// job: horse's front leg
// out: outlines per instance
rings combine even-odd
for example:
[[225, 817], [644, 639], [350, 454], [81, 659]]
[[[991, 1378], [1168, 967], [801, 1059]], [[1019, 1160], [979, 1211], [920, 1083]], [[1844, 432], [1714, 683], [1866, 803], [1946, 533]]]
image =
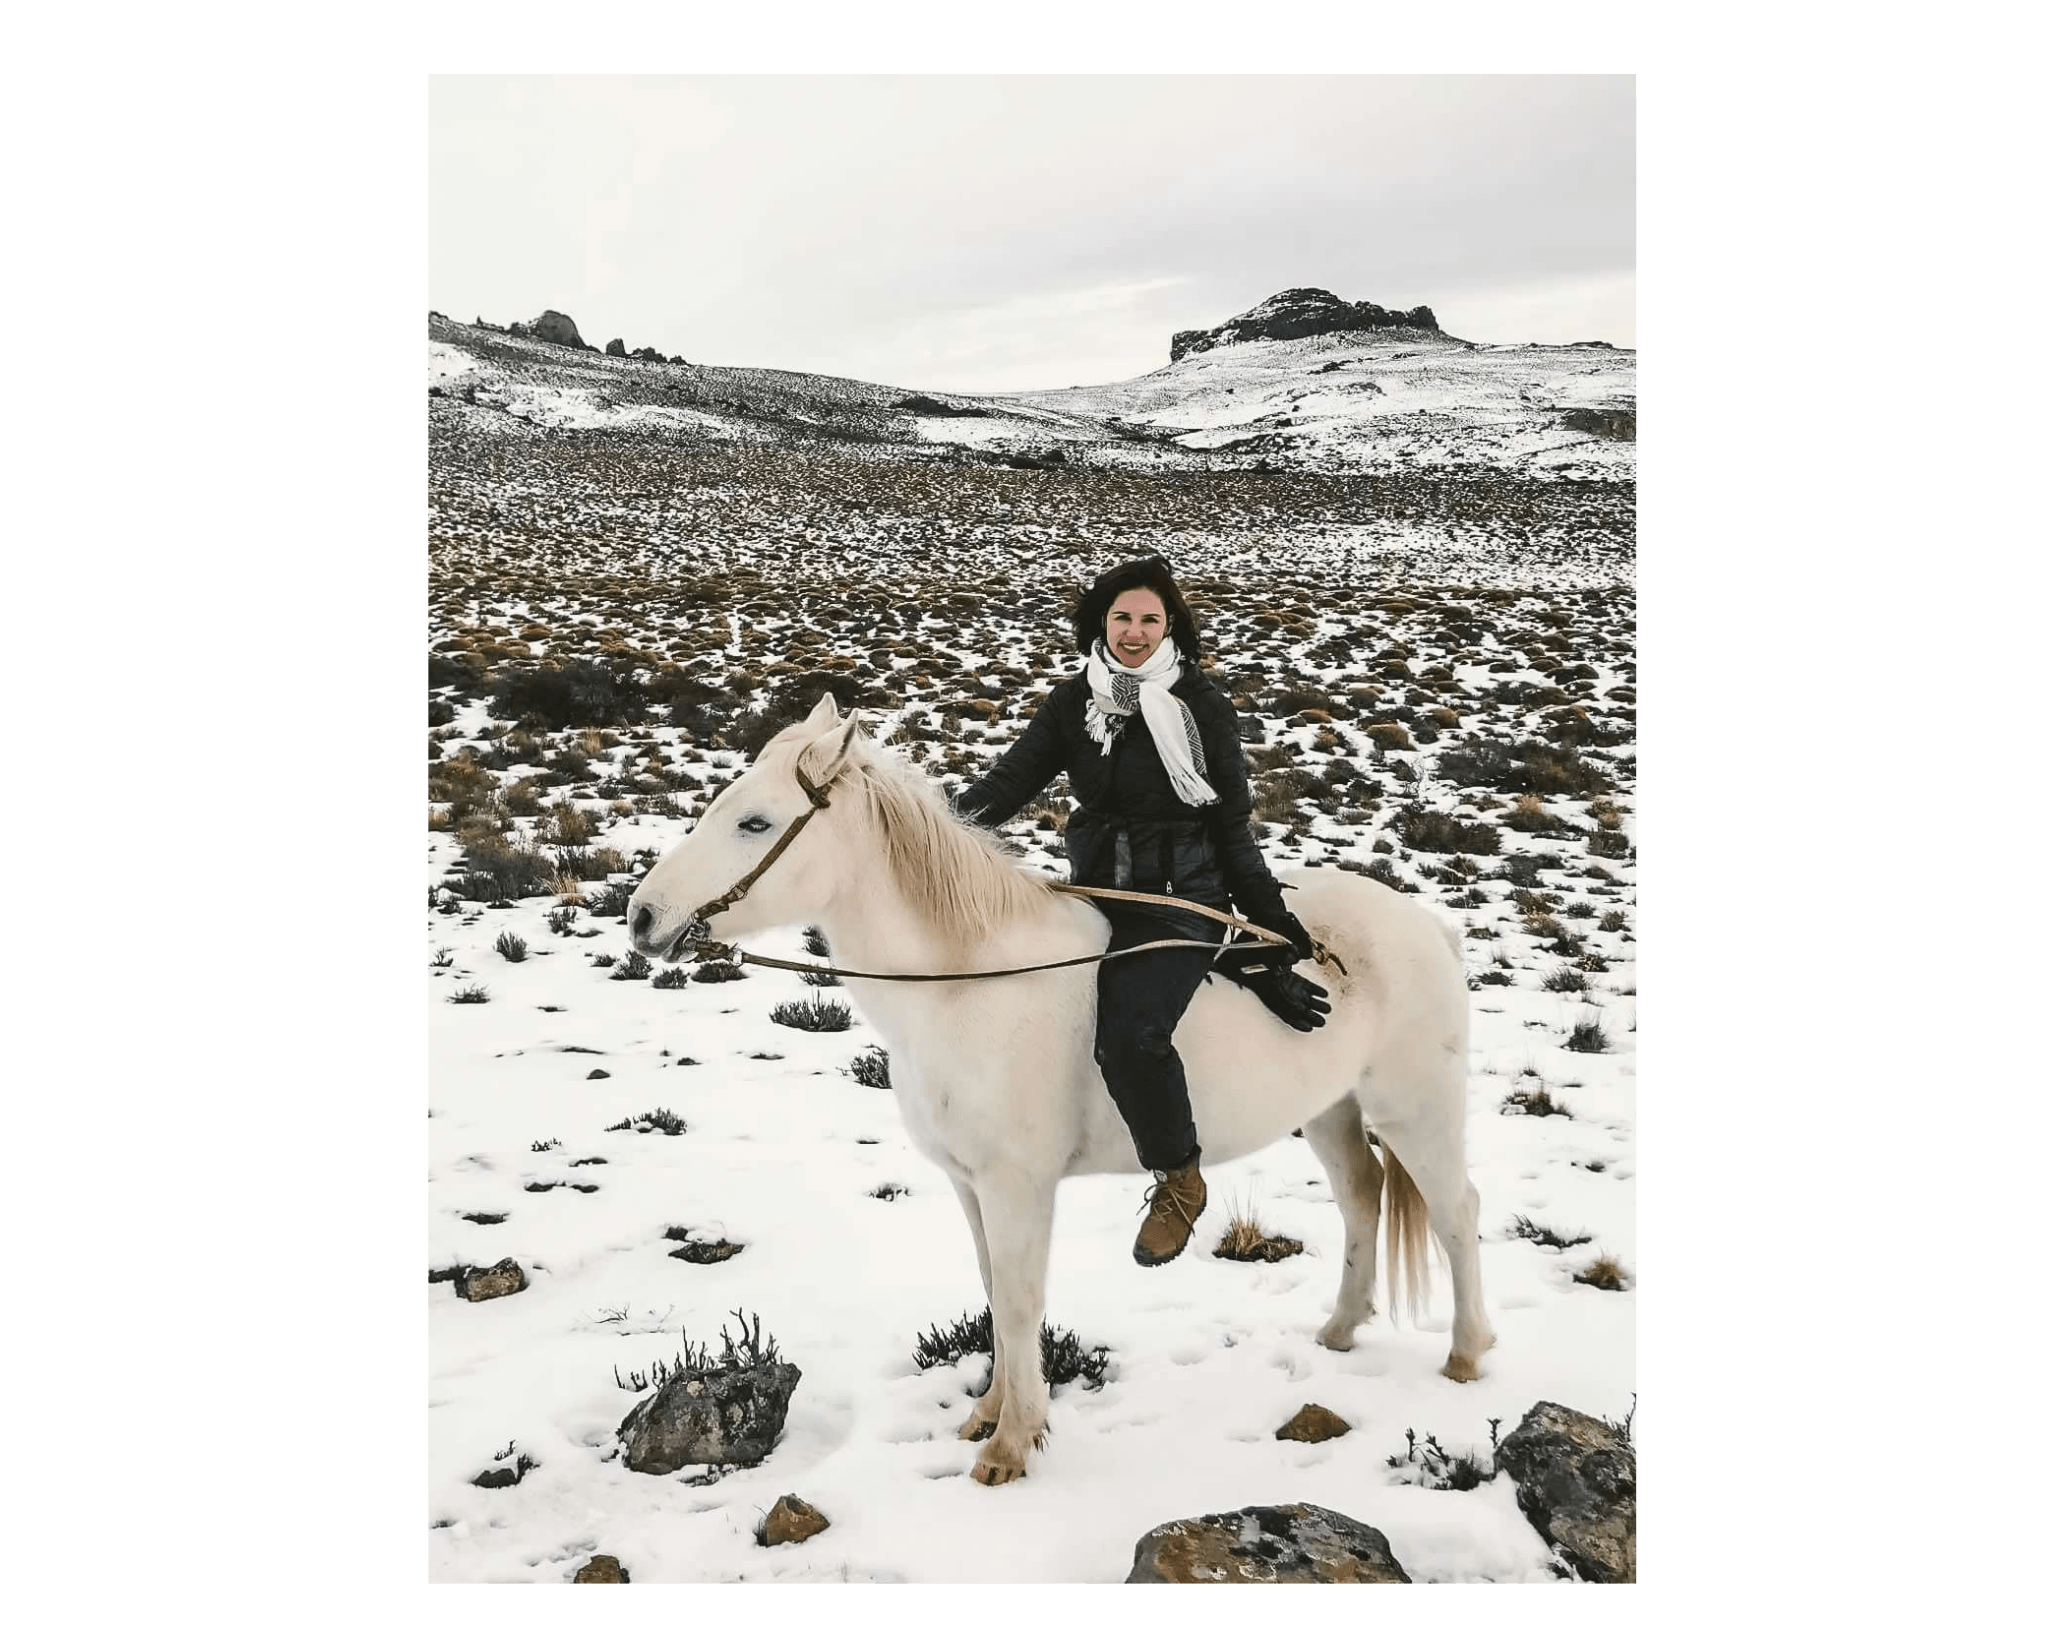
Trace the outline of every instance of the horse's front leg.
[[996, 1429], [978, 1454], [972, 1473], [975, 1480], [992, 1487], [1024, 1476], [1029, 1451], [1043, 1443], [1048, 1423], [1049, 1390], [1043, 1374], [1039, 1337], [1044, 1315], [1045, 1279], [1058, 1177], [1040, 1179], [1009, 1165], [978, 1177], [974, 1183], [988, 1254], [996, 1359], [991, 1395], [1000, 1396]]
[[[992, 1328], [994, 1353], [989, 1386], [958, 1430], [959, 1438], [980, 1441], [993, 1433], [1003, 1407], [1002, 1341], [999, 1333]], [[990, 1258], [978, 1198], [972, 1185], [961, 1178], [950, 1176], [972, 1234], [984, 1293], [989, 1298], [993, 1320], [994, 1289], [992, 1284]]]

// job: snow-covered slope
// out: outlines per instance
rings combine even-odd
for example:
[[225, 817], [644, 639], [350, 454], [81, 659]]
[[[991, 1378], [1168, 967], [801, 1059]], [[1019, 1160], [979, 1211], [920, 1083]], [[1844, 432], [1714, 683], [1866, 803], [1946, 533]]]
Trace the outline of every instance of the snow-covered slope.
[[[437, 394], [539, 428], [639, 430], [685, 445], [767, 441], [796, 445], [837, 442], [908, 460], [950, 455], [1057, 458], [1078, 465], [1196, 470], [1255, 466], [1337, 473], [1481, 464], [1531, 474], [1633, 479], [1633, 442], [1569, 426], [1574, 409], [1634, 411], [1634, 353], [1609, 347], [1477, 346], [1435, 332], [1402, 328], [1225, 345], [1123, 383], [1003, 395], [939, 394], [807, 374], [612, 358], [437, 319], [430, 323], [430, 386]], [[958, 414], [929, 414], [919, 403], [951, 406]]]

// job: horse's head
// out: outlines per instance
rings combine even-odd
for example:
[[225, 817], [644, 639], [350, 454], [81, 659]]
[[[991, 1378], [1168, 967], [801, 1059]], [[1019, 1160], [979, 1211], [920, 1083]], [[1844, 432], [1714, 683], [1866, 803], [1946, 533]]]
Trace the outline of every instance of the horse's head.
[[[644, 956], [675, 961], [688, 946], [700, 940], [734, 941], [758, 930], [808, 921], [819, 914], [846, 862], [833, 860], [831, 808], [815, 811], [806, 783], [829, 799], [835, 791], [829, 784], [854, 760], [859, 713], [840, 719], [833, 696], [827, 692], [803, 722], [783, 730], [762, 748], [754, 763], [720, 792], [692, 828], [638, 884], [626, 912], [633, 947]], [[803, 829], [736, 902], [699, 920], [698, 911], [728, 895], [800, 821]]]

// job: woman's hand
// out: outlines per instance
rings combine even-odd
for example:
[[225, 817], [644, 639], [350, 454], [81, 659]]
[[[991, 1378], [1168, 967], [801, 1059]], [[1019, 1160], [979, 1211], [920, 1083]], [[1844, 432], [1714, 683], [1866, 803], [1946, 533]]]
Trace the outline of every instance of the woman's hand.
[[1276, 934], [1286, 937], [1291, 943], [1292, 960], [1305, 961], [1313, 959], [1315, 948], [1314, 938], [1301, 922], [1282, 905], [1268, 916], [1252, 919], [1261, 926]]
[[1244, 981], [1283, 1022], [1299, 1032], [1311, 1031], [1325, 1024], [1330, 1011], [1327, 989], [1288, 968], [1280, 967], [1250, 973]]

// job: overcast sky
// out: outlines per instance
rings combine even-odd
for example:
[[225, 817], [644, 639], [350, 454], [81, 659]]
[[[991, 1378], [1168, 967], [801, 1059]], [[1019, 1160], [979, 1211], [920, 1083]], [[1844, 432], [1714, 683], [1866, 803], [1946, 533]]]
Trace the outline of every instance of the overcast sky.
[[1482, 342], [1601, 340], [1634, 346], [1634, 80], [1628, 76], [434, 77], [430, 89], [430, 307], [505, 324], [561, 308], [598, 347], [614, 336], [698, 362], [819, 372], [920, 389], [1006, 391], [1121, 380], [1165, 365], [1174, 330], [1217, 325], [1281, 288], [1312, 285], [1398, 309], [1428, 303], [1448, 333]]

